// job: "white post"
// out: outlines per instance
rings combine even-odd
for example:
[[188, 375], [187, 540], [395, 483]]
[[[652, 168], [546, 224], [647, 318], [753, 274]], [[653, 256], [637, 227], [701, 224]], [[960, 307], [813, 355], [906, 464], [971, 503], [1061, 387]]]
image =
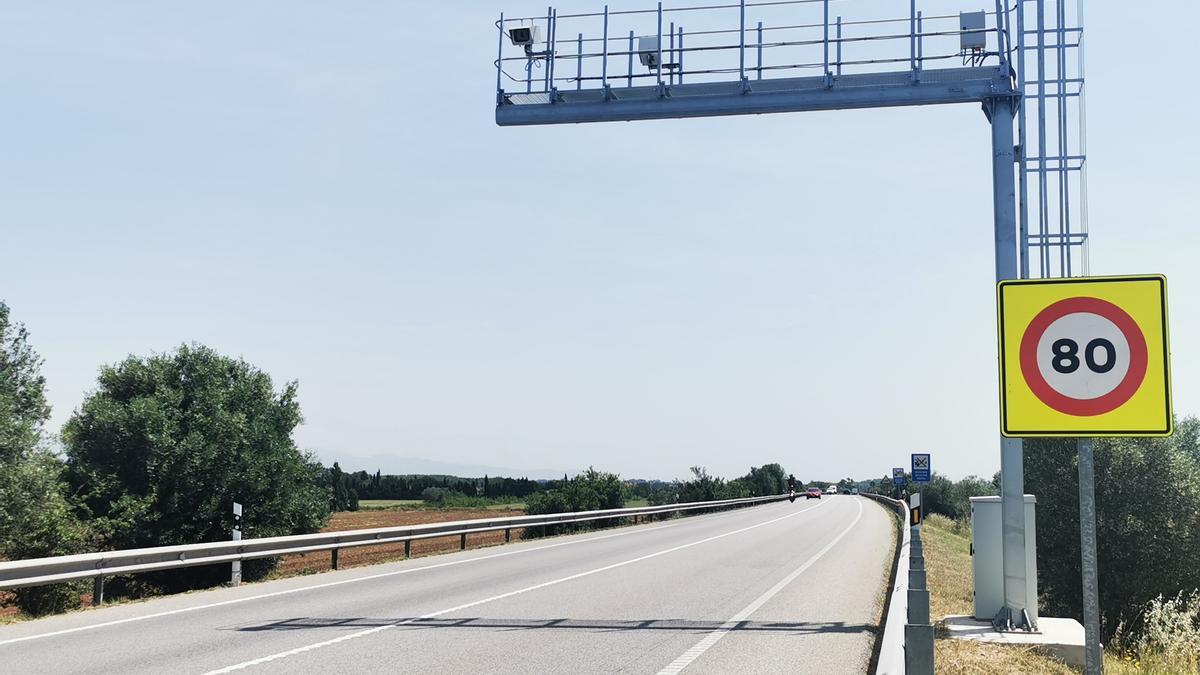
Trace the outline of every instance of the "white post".
[[[242, 515], [242, 504], [235, 502], [233, 504], [234, 526], [231, 533], [233, 541], [241, 541], [241, 531], [240, 527]], [[242, 574], [240, 560], [236, 560], [231, 563], [231, 585], [239, 587]]]

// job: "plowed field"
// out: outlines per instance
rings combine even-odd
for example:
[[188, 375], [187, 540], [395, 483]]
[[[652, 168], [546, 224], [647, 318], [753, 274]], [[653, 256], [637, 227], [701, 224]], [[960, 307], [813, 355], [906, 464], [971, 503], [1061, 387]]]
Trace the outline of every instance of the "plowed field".
[[[501, 511], [485, 509], [448, 509], [444, 510], [390, 510], [343, 512], [334, 514], [323, 531], [327, 532], [411, 525], [450, 521], [502, 517], [506, 515], [522, 515], [521, 510]], [[403, 557], [405, 544], [400, 543], [342, 549], [339, 554], [339, 567], [343, 569], [354, 566], [366, 565]], [[328, 570], [332, 564], [329, 551], [284, 556], [277, 574], [284, 576]], [[413, 557], [459, 549], [460, 543], [459, 536], [455, 536], [418, 540], [412, 543]], [[467, 543], [470, 548], [504, 543], [504, 531], [470, 534]], [[511, 537], [518, 540], [524, 530], [514, 529]]]

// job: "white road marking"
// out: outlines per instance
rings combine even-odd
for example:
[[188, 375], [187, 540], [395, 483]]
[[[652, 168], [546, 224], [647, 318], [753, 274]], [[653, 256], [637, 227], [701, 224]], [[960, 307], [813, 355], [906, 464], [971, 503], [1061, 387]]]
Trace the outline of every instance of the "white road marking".
[[853, 522], [827, 545], [719, 627], [702, 639], [660, 671], [658, 675], [676, 675], [686, 668], [729, 633], [792, 582], [837, 544], [860, 521], [862, 514], [862, 501], [857, 499], [858, 512]]
[[240, 663], [206, 673], [205, 675], [217, 675], [228, 673], [378, 633], [420, 621], [463, 610], [600, 573], [700, 545], [768, 525], [792, 517], [812, 512], [821, 507], [819, 503], [817, 507], [807, 508], [776, 518], [724, 533], [623, 561], [500, 594], [404, 620], [379, 626]]
[[[346, 579], [218, 602], [170, 610], [105, 622], [10, 639], [0, 640], [0, 646], [86, 631], [207, 609], [231, 605], [348, 584], [458, 565], [556, 548], [634, 534], [647, 533], [695, 522], [690, 520], [681, 521], [652, 527], [641, 526], [615, 533], [576, 539], [542, 546], [519, 549], [473, 558], [458, 560]], [[720, 515], [733, 515], [740, 511], [732, 511]]]

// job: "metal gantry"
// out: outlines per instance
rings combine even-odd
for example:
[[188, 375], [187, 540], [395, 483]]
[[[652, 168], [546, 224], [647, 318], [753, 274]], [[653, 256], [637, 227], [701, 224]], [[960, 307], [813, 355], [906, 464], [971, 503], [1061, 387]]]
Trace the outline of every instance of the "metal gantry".
[[[559, 14], [553, 7], [533, 16], [499, 17], [495, 121], [502, 126], [641, 120], [959, 103], [981, 104], [991, 126], [996, 280], [1087, 274], [1086, 143], [1084, 129], [1082, 0], [994, 0], [983, 10], [972, 0], [910, 0], [905, 15], [880, 15], [880, 7], [896, 4], [851, 0], [838, 0], [832, 14], [830, 0], [727, 0], [706, 5], [664, 6], [642, 9]], [[1006, 627], [1031, 627], [1025, 605], [1027, 577], [1024, 545], [1023, 446], [1021, 439], [1001, 439], [1002, 506], [1005, 608], [996, 621]]]
[[[1082, 0], [992, 0], [990, 11], [970, 11], [979, 5], [960, 0], [910, 0], [906, 16], [877, 16], [871, 3], [858, 0], [831, 0], [782, 0], [624, 10], [562, 13], [549, 6], [543, 14], [500, 18], [496, 67], [496, 120], [499, 125], [552, 124], [985, 101], [988, 96], [1010, 90], [1016, 93], [1020, 277], [1080, 276], [1088, 273], [1087, 183], [1083, 55]], [[531, 28], [529, 48], [513, 44], [507, 31], [522, 26]]]

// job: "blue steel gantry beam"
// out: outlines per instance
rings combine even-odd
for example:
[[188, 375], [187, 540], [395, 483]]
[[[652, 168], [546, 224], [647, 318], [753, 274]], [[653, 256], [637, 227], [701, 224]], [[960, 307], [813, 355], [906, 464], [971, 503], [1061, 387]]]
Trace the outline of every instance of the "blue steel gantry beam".
[[680, 84], [669, 86], [643, 86], [607, 91], [598, 89], [557, 91], [545, 97], [545, 102], [512, 102], [516, 96], [528, 100], [527, 94], [503, 95], [495, 113], [499, 126], [532, 125], [683, 118], [961, 103], [981, 103], [997, 96], [1012, 97], [1017, 95], [1011, 76], [998, 67], [965, 67], [924, 71], [919, 82], [913, 82], [910, 71], [842, 75], [831, 87], [824, 76], [756, 80], [746, 85], [737, 82]]

